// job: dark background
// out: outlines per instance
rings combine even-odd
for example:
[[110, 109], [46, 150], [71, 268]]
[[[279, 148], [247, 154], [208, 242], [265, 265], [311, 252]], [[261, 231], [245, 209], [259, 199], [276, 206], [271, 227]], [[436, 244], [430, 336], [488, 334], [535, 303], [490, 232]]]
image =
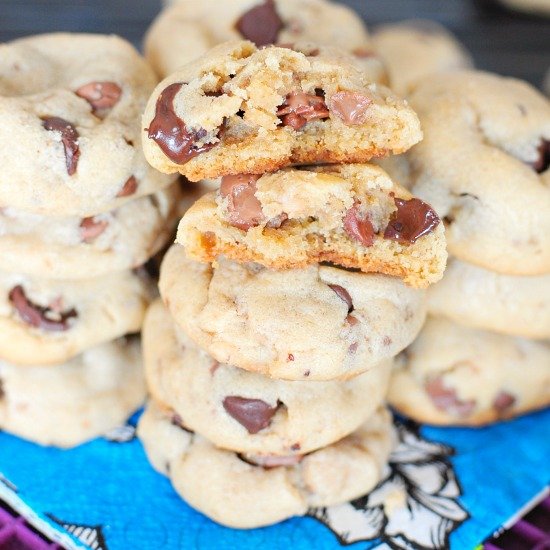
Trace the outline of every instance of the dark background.
[[[550, 67], [550, 20], [512, 12], [500, 7], [496, 0], [341, 0], [362, 14], [371, 28], [380, 23], [410, 18], [428, 18], [436, 20], [450, 28], [465, 44], [472, 53], [479, 68], [514, 76], [528, 80], [537, 86], [541, 84], [545, 71]], [[63, 31], [82, 31], [120, 34], [139, 46], [144, 32], [161, 7], [160, 0], [0, 0], [0, 41], [6, 41], [17, 37], [40, 32]]]

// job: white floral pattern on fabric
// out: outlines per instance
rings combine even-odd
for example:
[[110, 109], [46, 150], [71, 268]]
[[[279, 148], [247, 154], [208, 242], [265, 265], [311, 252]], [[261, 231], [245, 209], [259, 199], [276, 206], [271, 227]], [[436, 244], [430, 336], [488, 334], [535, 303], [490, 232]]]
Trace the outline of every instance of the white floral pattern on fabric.
[[373, 543], [365, 548], [404, 550], [443, 550], [449, 548], [449, 534], [470, 516], [458, 501], [461, 494], [460, 486], [448, 457], [454, 454], [454, 449], [446, 445], [426, 440], [420, 436], [418, 426], [396, 420], [396, 430], [398, 437], [398, 445], [392, 454], [383, 480], [369, 495], [341, 505], [310, 510], [309, 515], [319, 520], [335, 533], [342, 545], [346, 545], [361, 541]]

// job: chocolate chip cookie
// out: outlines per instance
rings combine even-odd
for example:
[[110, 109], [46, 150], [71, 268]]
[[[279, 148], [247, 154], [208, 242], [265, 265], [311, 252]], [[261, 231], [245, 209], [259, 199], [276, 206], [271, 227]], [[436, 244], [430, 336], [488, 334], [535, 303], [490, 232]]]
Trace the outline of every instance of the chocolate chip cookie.
[[445, 222], [449, 253], [463, 261], [497, 272], [510, 275], [538, 275], [550, 273], [550, 149], [550, 103], [541, 93], [522, 81], [481, 72], [466, 71], [431, 76], [421, 82], [411, 97], [411, 102], [417, 110], [422, 121], [425, 139], [409, 152], [413, 177], [412, 192], [432, 205]]
[[440, 279], [445, 266], [446, 255], [443, 225], [431, 206], [415, 197], [391, 180], [383, 170], [373, 165], [335, 165], [301, 170], [287, 169], [261, 176], [246, 174], [223, 177], [219, 192], [206, 194], [188, 210], [179, 225], [177, 241], [184, 246], [189, 257], [201, 261], [214, 261], [219, 254], [238, 261], [253, 261], [274, 269], [289, 269], [303, 267], [324, 261], [366, 272], [376, 272], [399, 277], [413, 287], [424, 288]]
[[164, 173], [179, 172], [192, 181], [225, 175], [247, 173], [262, 174], [294, 163], [339, 162], [362, 162], [378, 156], [404, 152], [421, 139], [422, 135], [416, 114], [408, 105], [383, 86], [369, 82], [364, 73], [351, 61], [347, 63], [342, 53], [335, 57], [319, 48], [305, 53], [287, 48], [269, 46], [259, 50], [249, 41], [227, 42], [178, 70], [160, 83], [152, 94], [143, 117], [144, 147], [145, 155], [152, 166]]
[[537, 339], [550, 339], [550, 275], [534, 276], [514, 276], [498, 274], [452, 258], [441, 281], [429, 289], [428, 294], [429, 312], [435, 315], [443, 316], [461, 324], [475, 328], [484, 329], [514, 336]]
[[178, 184], [166, 189], [124, 204], [119, 209], [87, 217], [46, 217], [7, 207], [0, 210], [0, 270], [22, 273], [38, 277], [45, 275], [54, 279], [69, 279], [90, 278], [138, 267], [159, 251], [171, 238], [179, 218], [182, 193]]
[[164, 410], [151, 401], [139, 421], [138, 435], [154, 468], [168, 477], [179, 495], [190, 505], [217, 522], [234, 528], [251, 528], [276, 523], [292, 516], [304, 515], [310, 507], [328, 506], [359, 497], [373, 489], [382, 477], [384, 466], [394, 445], [394, 433], [390, 415], [385, 408], [378, 409], [372, 417], [352, 434], [332, 445], [305, 455], [288, 457], [243, 455], [220, 449], [179, 424], [172, 411]]
[[242, 39], [250, 40], [260, 47], [270, 44], [292, 45], [298, 42], [311, 42], [321, 46], [337, 46], [353, 55], [372, 81], [383, 82], [386, 77], [384, 67], [374, 51], [368, 32], [361, 18], [346, 6], [324, 0], [235, 0], [220, 2], [216, 0], [186, 0], [163, 10], [151, 26], [146, 36], [144, 48], [147, 59], [162, 78], [174, 72], [182, 66], [207, 52], [211, 48], [226, 41]]
[[122, 339], [91, 348], [67, 362], [53, 365], [36, 364], [24, 367], [0, 361], [0, 429], [40, 444], [62, 447], [71, 447], [103, 434], [119, 425], [143, 403], [146, 391], [143, 378], [139, 345], [137, 339]]
[[512, 417], [550, 405], [550, 346], [546, 343], [500, 335], [490, 332], [467, 328], [444, 319], [429, 318], [419, 337], [398, 360], [390, 385], [389, 402], [399, 412], [420, 422], [429, 424], [477, 426]]
[[367, 275], [327, 266], [314, 265], [307, 268], [284, 271], [269, 270], [257, 264], [239, 264], [220, 257], [214, 265], [195, 262], [186, 258], [183, 248], [175, 245], [167, 254], [161, 269], [160, 286], [161, 294], [176, 323], [198, 345], [218, 361], [273, 377], [291, 380], [325, 380], [350, 378], [375, 367], [380, 362], [394, 356], [415, 338], [425, 319], [425, 292], [407, 287], [397, 279], [380, 275]]
[[23, 365], [60, 363], [66, 361], [90, 347], [126, 334], [139, 331], [152, 293], [151, 283], [143, 274], [123, 271], [95, 278], [70, 281], [58, 281], [5, 272], [0, 272], [0, 359]]
[[386, 396], [392, 363], [390, 359], [371, 368], [368, 372], [348, 381], [336, 381], [312, 383], [275, 380], [228, 365], [219, 363], [200, 349], [180, 331], [176, 330], [174, 323], [162, 302], [158, 301], [150, 307], [143, 328], [144, 362], [149, 391], [153, 398], [174, 410], [183, 426], [202, 435], [219, 447], [243, 453], [292, 456], [307, 453], [341, 439], [356, 429], [381, 406]]
[[131, 199], [158, 191], [169, 184], [173, 179], [154, 170], [148, 165], [142, 153], [139, 117], [156, 82], [153, 71], [129, 43], [115, 36], [59, 33], [35, 36], [0, 45], [0, 166], [0, 207], [10, 207], [42, 215], [86, 217], [117, 208]]
[[473, 66], [472, 59], [463, 46], [446, 28], [432, 21], [420, 20], [411, 20], [379, 27], [373, 35], [373, 43], [376, 50], [384, 62], [389, 74], [389, 86], [397, 93], [403, 96], [407, 96], [421, 79], [431, 74], [469, 68]]

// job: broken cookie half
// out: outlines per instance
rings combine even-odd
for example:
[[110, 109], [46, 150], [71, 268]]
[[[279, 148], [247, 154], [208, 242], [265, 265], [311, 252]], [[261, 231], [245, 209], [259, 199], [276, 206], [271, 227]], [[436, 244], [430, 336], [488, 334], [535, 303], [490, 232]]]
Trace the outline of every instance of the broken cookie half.
[[422, 134], [417, 116], [404, 100], [399, 99], [383, 86], [372, 82], [352, 58], [330, 48], [290, 45], [286, 47], [271, 46], [259, 49], [247, 40], [223, 43], [195, 61], [184, 66], [160, 83], [149, 100], [143, 119], [144, 149], [147, 159], [152, 166], [165, 173], [179, 172], [192, 181], [230, 174], [261, 174], [294, 164], [353, 162], [366, 162], [372, 158], [402, 153], [421, 140]]
[[219, 191], [206, 194], [188, 210], [179, 225], [177, 241], [184, 246], [189, 259], [210, 262], [222, 255], [240, 262], [252, 261], [274, 269], [292, 269], [326, 261], [347, 268], [401, 277], [410, 286], [424, 288], [441, 279], [447, 259], [443, 225], [430, 205], [413, 196], [405, 189], [394, 183], [384, 171], [377, 166], [356, 164], [281, 170], [261, 176], [248, 174], [222, 177]]

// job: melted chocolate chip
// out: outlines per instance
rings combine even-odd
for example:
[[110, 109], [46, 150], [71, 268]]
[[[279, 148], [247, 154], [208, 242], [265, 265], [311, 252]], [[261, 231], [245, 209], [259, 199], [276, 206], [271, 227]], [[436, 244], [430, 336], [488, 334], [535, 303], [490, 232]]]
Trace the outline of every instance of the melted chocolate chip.
[[67, 174], [72, 175], [76, 172], [78, 160], [80, 155], [79, 147], [77, 142], [79, 135], [74, 125], [67, 121], [59, 117], [48, 117], [43, 119], [43, 126], [46, 130], [60, 132], [65, 155]]
[[374, 228], [368, 217], [360, 212], [360, 204], [356, 202], [348, 211], [345, 216], [343, 221], [344, 229], [349, 237], [359, 242], [365, 247], [369, 247], [373, 245], [375, 236]]
[[220, 192], [221, 196], [228, 199], [227, 209], [228, 211], [228, 220], [230, 224], [242, 230], [246, 231], [252, 227], [256, 227], [265, 220], [260, 201], [255, 197], [256, 187], [256, 182], [260, 176], [247, 174], [224, 176], [221, 181]]
[[493, 408], [500, 414], [505, 412], [512, 407], [516, 403], [516, 399], [513, 395], [508, 392], [504, 391], [500, 391], [496, 397], [493, 402]]
[[401, 244], [412, 244], [421, 237], [426, 235], [434, 230], [440, 224], [440, 219], [434, 210], [427, 204], [419, 199], [415, 198], [407, 200], [394, 197], [394, 201], [397, 209], [391, 216], [387, 227], [384, 233], [384, 238], [397, 241]]
[[204, 144], [197, 147], [196, 142], [206, 136], [206, 130], [188, 131], [184, 121], [175, 115], [173, 100], [183, 85], [183, 83], [173, 83], [163, 90], [157, 99], [155, 115], [147, 130], [149, 139], [153, 139], [168, 158], [178, 164], [184, 164], [196, 156], [213, 148], [216, 144]]
[[335, 292], [337, 296], [347, 304], [348, 308], [348, 314], [352, 312], [354, 308], [353, 305], [352, 299], [350, 295], [346, 289], [339, 285], [328, 284], [328, 286]]
[[476, 401], [472, 399], [466, 401], [459, 399], [454, 389], [446, 387], [442, 377], [436, 377], [426, 382], [425, 389], [437, 409], [441, 410], [449, 414], [460, 417], [466, 417], [471, 414], [476, 405]]
[[103, 81], [101, 82], [91, 82], [82, 86], [76, 90], [75, 94], [86, 100], [91, 106], [93, 112], [112, 108], [119, 101], [122, 91], [120, 87], [114, 82]]
[[90, 243], [94, 241], [101, 233], [103, 233], [108, 226], [108, 222], [105, 220], [96, 220], [95, 217], [86, 217], [88, 218], [83, 218], [80, 224], [80, 232], [82, 241], [86, 243]]
[[237, 21], [235, 26], [238, 32], [245, 38], [253, 42], [259, 47], [275, 43], [277, 40], [278, 36], [284, 25], [276, 10], [274, 0], [265, 0], [264, 3], [254, 7], [243, 14]]
[[332, 95], [329, 102], [331, 111], [335, 113], [346, 125], [358, 125], [362, 124], [366, 121], [368, 114], [368, 109], [372, 103], [371, 99], [357, 92], [341, 91]]
[[272, 407], [267, 403], [261, 400], [257, 399], [244, 398], [239, 396], [226, 396], [223, 401], [223, 406], [228, 414], [246, 428], [250, 434], [255, 434], [269, 426], [273, 417], [277, 411], [280, 405]]
[[542, 173], [546, 171], [550, 166], [550, 141], [546, 140], [542, 140], [538, 148], [539, 157], [535, 162], [531, 163], [532, 168], [538, 173]]
[[325, 119], [329, 117], [329, 112], [326, 106], [322, 91], [316, 95], [299, 92], [292, 92], [287, 95], [283, 104], [278, 108], [277, 115], [284, 126], [290, 126], [297, 131], [304, 127], [310, 120], [319, 119]]
[[70, 327], [69, 319], [78, 317], [75, 309], [71, 309], [66, 311], [58, 311], [50, 306], [48, 307], [39, 306], [28, 299], [22, 286], [18, 285], [11, 290], [9, 294], [9, 299], [23, 321], [31, 326], [48, 331], [67, 331]]
[[138, 181], [134, 176], [130, 176], [126, 181], [121, 189], [116, 196], [117, 198], [129, 196], [133, 195], [136, 191], [138, 186]]

